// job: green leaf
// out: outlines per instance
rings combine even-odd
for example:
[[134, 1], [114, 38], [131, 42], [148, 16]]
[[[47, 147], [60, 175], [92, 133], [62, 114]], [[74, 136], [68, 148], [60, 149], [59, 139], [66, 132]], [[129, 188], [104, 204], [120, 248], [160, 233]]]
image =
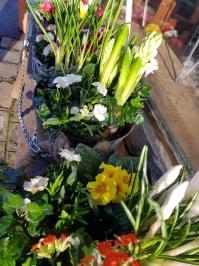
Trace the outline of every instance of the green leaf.
[[2, 207], [5, 212], [9, 214], [15, 213], [16, 209], [20, 209], [22, 206], [24, 201], [22, 197], [20, 195], [16, 194], [16, 195], [9, 192], [4, 192], [3, 195], [3, 201], [4, 199]]
[[10, 257], [2, 258], [0, 256], [0, 265], [5, 266], [15, 266], [16, 265], [15, 261], [16, 260], [11, 257], [9, 258]]
[[75, 168], [68, 177], [66, 183], [71, 186], [72, 186], [77, 179], [77, 169]]
[[89, 147], [83, 144], [78, 144], [75, 150], [75, 152], [81, 156], [81, 160], [78, 166], [78, 176], [79, 174], [82, 178], [86, 178], [88, 179], [88, 176], [94, 177], [93, 178], [89, 178], [89, 180], [93, 180], [95, 176], [96, 176], [99, 170], [99, 167], [102, 162], [102, 160], [100, 156], [96, 151]]
[[43, 122], [43, 126], [48, 126], [61, 125], [63, 121], [62, 121], [57, 117], [53, 117], [55, 118], [50, 118]]
[[84, 74], [91, 79], [92, 79], [92, 78], [94, 74], [96, 65], [91, 63], [87, 65], [86, 65], [83, 70]]
[[141, 249], [147, 249], [147, 248], [155, 245], [159, 242], [161, 242], [164, 240], [162, 238], [158, 237], [153, 237], [152, 239], [148, 239], [141, 243], [140, 246]]
[[35, 202], [34, 202], [27, 204], [27, 217], [30, 221], [34, 223], [34, 222], [38, 222], [43, 220], [44, 219], [46, 215], [50, 215], [52, 213], [53, 209], [52, 205], [46, 203], [42, 204], [39, 204]]
[[109, 158], [107, 163], [116, 166], [121, 166], [123, 170], [124, 169], [125, 169], [130, 173], [136, 172], [138, 167], [139, 159], [140, 158], [129, 156], [125, 157], [121, 157], [119, 154], [115, 153], [114, 152]]
[[27, 228], [27, 230], [31, 237], [32, 236], [33, 237], [40, 236], [40, 229], [38, 227], [39, 223], [33, 223], [35, 224], [30, 224]]
[[9, 231], [12, 227], [14, 220], [13, 216], [11, 215], [7, 215], [3, 216], [0, 220], [0, 237], [1, 237], [8, 233]]

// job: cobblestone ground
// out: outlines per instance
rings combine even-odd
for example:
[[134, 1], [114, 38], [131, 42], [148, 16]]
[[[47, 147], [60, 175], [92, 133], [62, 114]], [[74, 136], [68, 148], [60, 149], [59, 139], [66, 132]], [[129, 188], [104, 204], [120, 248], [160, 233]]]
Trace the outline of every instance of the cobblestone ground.
[[20, 66], [22, 54], [23, 42], [23, 35], [20, 40], [16, 40], [11, 38], [5, 37], [0, 38], [0, 157], [6, 161], [13, 166], [15, 165], [15, 158], [17, 142], [17, 137], [19, 128], [18, 128], [17, 107], [17, 101], [16, 97], [13, 97], [13, 90], [16, 85], [15, 83]]

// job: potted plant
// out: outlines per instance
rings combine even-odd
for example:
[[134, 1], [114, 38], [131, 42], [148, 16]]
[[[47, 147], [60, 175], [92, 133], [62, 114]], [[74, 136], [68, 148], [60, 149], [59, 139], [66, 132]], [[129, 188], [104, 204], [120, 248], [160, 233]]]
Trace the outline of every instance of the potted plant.
[[120, 266], [185, 265], [198, 265], [199, 234], [197, 229], [199, 225], [198, 216], [198, 193], [199, 189], [197, 175], [187, 182], [184, 178], [181, 164], [170, 169], [154, 184], [150, 184], [147, 172], [147, 147], [143, 149], [140, 159], [132, 157], [123, 158], [116, 154], [112, 154], [107, 160], [103, 160], [101, 154], [83, 144], [79, 144], [74, 151], [66, 149], [61, 150], [59, 154], [61, 160], [53, 164], [46, 175], [33, 178], [25, 177], [20, 173], [5, 166], [1, 166], [0, 214], [0, 242], [1, 246], [0, 253], [0, 264], [31, 266], [35, 265], [72, 266], [102, 266], [111, 265]]

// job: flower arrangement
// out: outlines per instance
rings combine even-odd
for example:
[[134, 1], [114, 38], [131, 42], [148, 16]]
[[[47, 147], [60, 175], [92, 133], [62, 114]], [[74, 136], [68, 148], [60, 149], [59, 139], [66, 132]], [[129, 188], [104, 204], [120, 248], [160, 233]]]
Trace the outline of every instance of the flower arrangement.
[[199, 222], [198, 203], [199, 186], [197, 173], [189, 182], [185, 179], [181, 165], [175, 166], [170, 169], [154, 184], [150, 184], [147, 172], [147, 147], [143, 149], [140, 159], [133, 157], [122, 157], [114, 153], [105, 161], [100, 153], [80, 143], [74, 151], [65, 149], [60, 151], [60, 161], [53, 164], [44, 177], [39, 176], [31, 179], [23, 176], [22, 174], [3, 165], [1, 167], [0, 211], [1, 215], [0, 222], [0, 265], [21, 265], [25, 266], [42, 265], [105, 266], [127, 266], [186, 265], [198, 265], [199, 236], [198, 229]]
[[142, 77], [147, 75], [158, 69], [158, 64], [155, 58], [162, 39], [161, 35], [154, 32], [147, 34], [140, 44], [135, 43], [137, 38], [134, 34], [130, 35], [129, 28], [127, 24], [117, 25], [116, 23], [124, 1], [108, 0], [105, 6], [99, 1], [85, 1], [81, 0], [67, 1], [40, 1], [36, 5], [32, 5], [27, 1], [28, 5], [38, 25], [38, 32], [34, 38], [37, 43], [38, 51], [42, 51], [42, 57], [47, 66], [55, 66], [50, 68], [47, 76], [38, 75], [34, 102], [38, 109], [38, 113], [46, 130], [50, 134], [58, 130], [80, 139], [86, 139], [92, 135], [97, 139], [103, 138], [115, 133], [120, 128], [134, 124], [139, 124], [143, 121], [141, 111], [144, 106], [144, 102], [149, 94], [149, 86], [141, 81]]

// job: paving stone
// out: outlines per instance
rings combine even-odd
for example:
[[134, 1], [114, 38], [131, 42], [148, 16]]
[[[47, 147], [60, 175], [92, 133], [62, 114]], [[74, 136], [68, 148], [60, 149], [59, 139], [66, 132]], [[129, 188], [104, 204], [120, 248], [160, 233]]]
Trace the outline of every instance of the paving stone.
[[11, 106], [11, 94], [13, 86], [13, 85], [7, 82], [0, 82], [0, 107], [10, 108], [9, 107]]
[[0, 117], [0, 141], [3, 142], [1, 141], [6, 141], [7, 136], [7, 132], [8, 118], [8, 114], [2, 114], [1, 112]]
[[0, 44], [1, 47], [12, 49], [14, 48], [15, 49], [21, 51], [23, 47], [23, 37], [19, 40], [14, 39], [12, 38], [6, 37], [2, 37]]
[[0, 78], [6, 79], [14, 81], [16, 79], [17, 73], [17, 65], [7, 63], [3, 62], [0, 62]]
[[5, 49], [0, 49], [0, 60], [3, 61], [9, 62], [12, 63], [16, 63], [16, 64], [20, 63], [21, 59], [21, 54], [19, 52], [13, 51], [9, 51]]
[[5, 147], [6, 143], [5, 142], [1, 142], [0, 140], [0, 159], [4, 159], [5, 157]]

